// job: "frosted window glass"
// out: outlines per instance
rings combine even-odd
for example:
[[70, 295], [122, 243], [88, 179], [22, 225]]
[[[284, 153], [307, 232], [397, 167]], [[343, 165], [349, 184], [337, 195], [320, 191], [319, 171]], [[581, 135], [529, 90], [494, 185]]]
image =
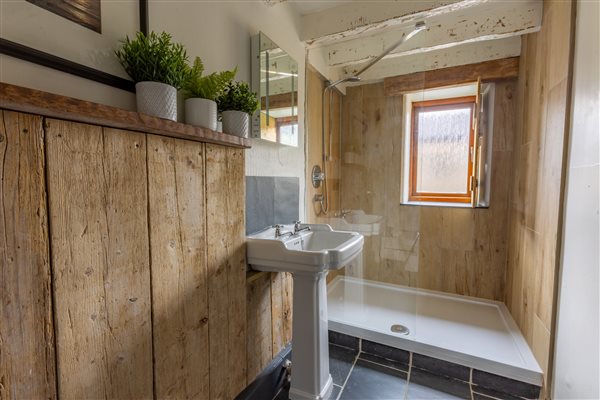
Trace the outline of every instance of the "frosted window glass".
[[456, 108], [448, 110], [423, 110], [418, 113], [418, 134], [417, 157], [416, 184], [417, 192], [422, 193], [467, 194], [467, 183], [469, 159], [471, 112], [471, 107], [466, 106], [462, 108]]
[[279, 133], [280, 137], [279, 141], [281, 144], [294, 146], [298, 146], [298, 124], [291, 124], [289, 125], [283, 125], [279, 127]]

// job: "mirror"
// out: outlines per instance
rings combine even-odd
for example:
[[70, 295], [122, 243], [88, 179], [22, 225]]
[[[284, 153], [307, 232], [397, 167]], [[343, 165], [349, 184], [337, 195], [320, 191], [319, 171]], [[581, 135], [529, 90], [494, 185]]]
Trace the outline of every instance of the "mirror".
[[291, 146], [298, 146], [298, 63], [288, 54], [264, 34], [261, 32], [252, 39], [252, 88], [259, 96], [259, 110], [253, 115], [252, 128], [252, 137]]

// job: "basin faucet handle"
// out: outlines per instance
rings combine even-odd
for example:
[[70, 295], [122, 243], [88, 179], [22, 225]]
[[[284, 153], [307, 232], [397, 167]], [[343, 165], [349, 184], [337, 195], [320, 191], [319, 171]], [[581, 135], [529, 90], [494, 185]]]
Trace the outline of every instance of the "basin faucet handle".
[[285, 226], [278, 224], [276, 224], [271, 227], [275, 228], [275, 238], [277, 238], [281, 236], [281, 231], [284, 227]]
[[307, 226], [303, 228], [300, 227], [301, 223], [301, 221], [297, 220], [299, 221], [294, 221], [294, 234], [296, 234], [299, 232], [306, 230], [310, 230], [310, 227]]

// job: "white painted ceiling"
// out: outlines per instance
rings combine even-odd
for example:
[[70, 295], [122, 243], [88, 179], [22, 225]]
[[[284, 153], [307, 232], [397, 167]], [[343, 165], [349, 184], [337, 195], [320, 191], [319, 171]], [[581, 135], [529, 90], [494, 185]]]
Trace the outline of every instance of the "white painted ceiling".
[[322, 11], [332, 8], [342, 4], [347, 3], [353, 0], [290, 0], [289, 2], [291, 3], [294, 10], [300, 15], [305, 15]]

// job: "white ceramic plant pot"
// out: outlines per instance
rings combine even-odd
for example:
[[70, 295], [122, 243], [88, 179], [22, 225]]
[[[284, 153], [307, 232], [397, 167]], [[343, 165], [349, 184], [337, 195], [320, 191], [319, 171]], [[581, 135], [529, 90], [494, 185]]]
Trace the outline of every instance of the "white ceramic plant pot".
[[223, 131], [223, 125], [222, 121], [218, 121], [217, 124], [217, 131], [222, 133]]
[[138, 112], [175, 121], [177, 120], [177, 89], [170, 85], [158, 82], [145, 81], [136, 83], [136, 99]]
[[217, 103], [211, 100], [200, 98], [190, 98], [185, 100], [185, 119], [187, 124], [203, 127], [213, 130], [213, 131], [217, 129]]
[[226, 133], [231, 134], [242, 137], [247, 138], [249, 134], [249, 116], [247, 113], [240, 111], [223, 111], [222, 115], [223, 125], [223, 132]]

